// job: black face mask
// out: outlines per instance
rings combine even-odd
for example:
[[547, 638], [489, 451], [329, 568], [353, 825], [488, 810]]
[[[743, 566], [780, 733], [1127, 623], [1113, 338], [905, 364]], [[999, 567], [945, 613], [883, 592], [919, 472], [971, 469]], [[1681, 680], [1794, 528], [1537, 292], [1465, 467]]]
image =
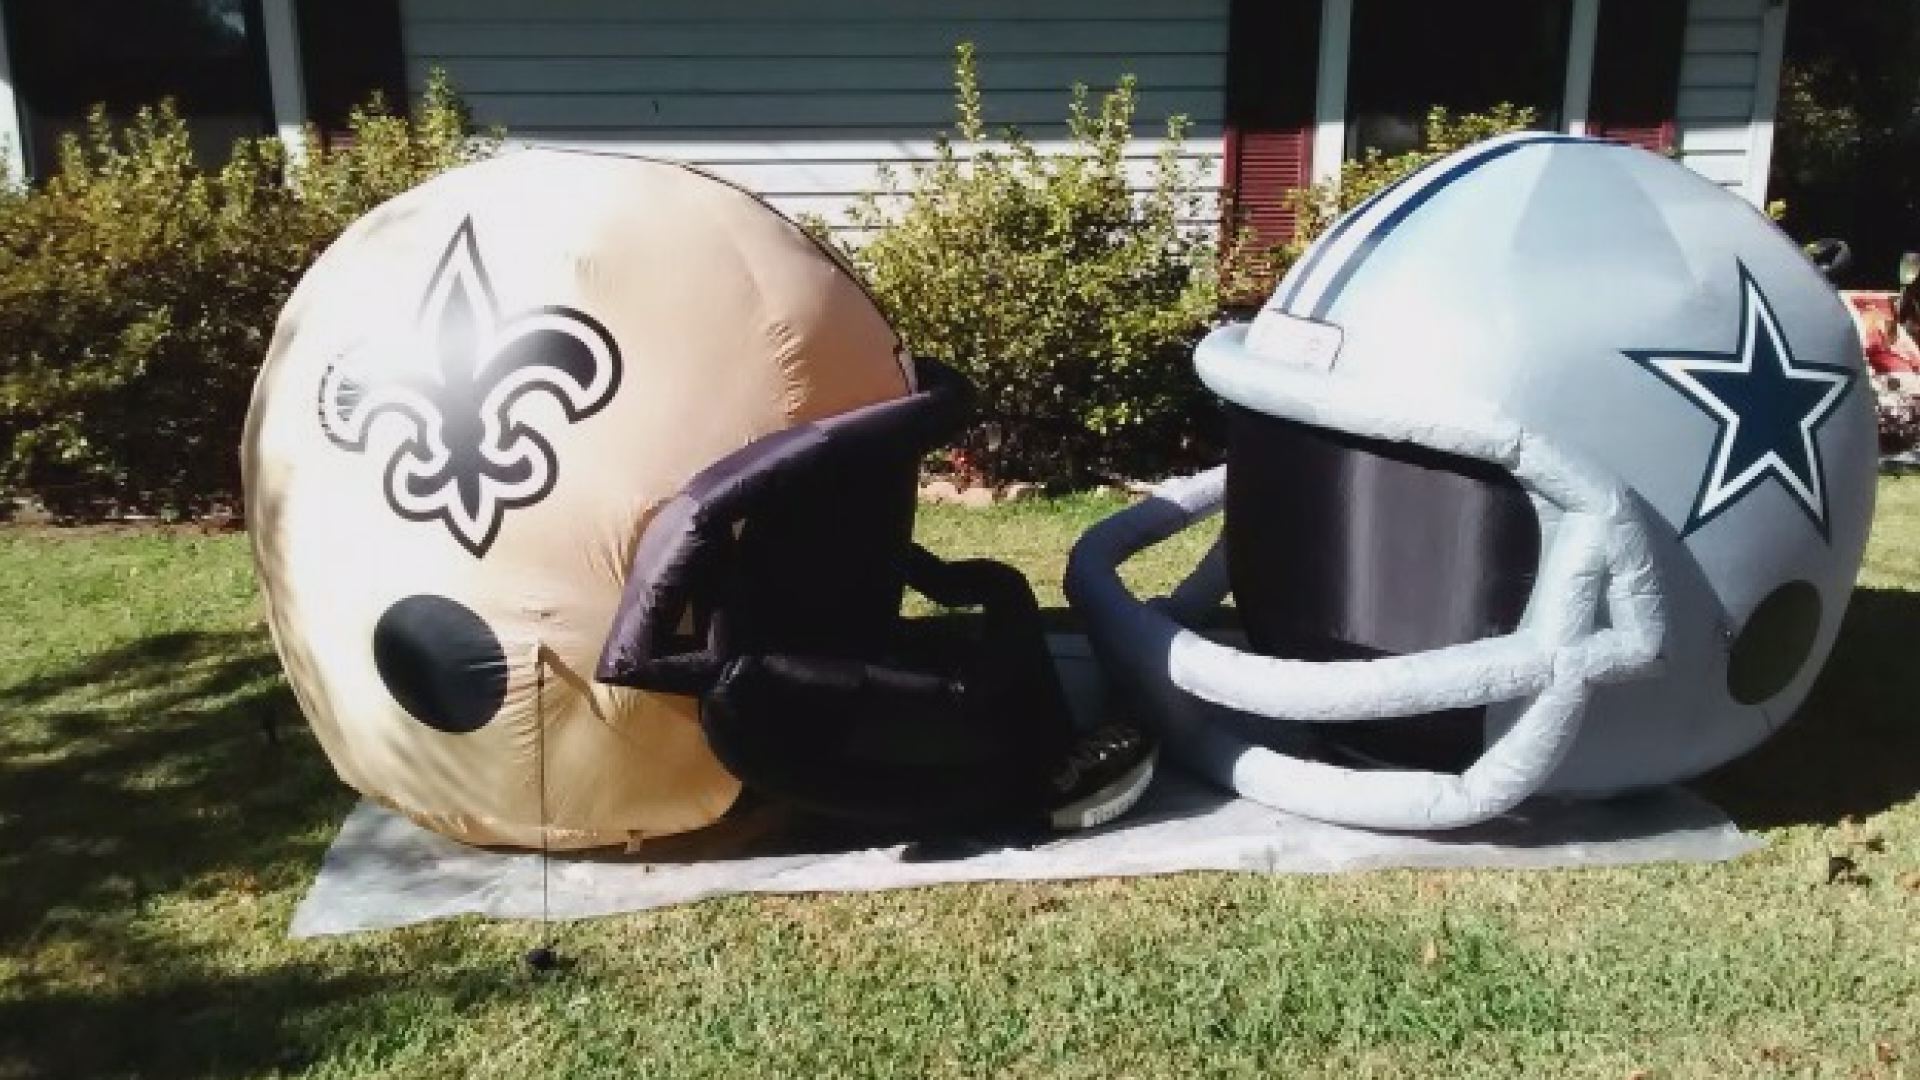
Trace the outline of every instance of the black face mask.
[[[1026, 809], [1072, 736], [1071, 721], [1048, 655], [1039, 610], [1025, 579], [1009, 566], [982, 560], [946, 563], [911, 543], [919, 460], [962, 425], [969, 387], [949, 369], [922, 360], [916, 394], [768, 435], [708, 467], [654, 515], [636, 549], [628, 582], [596, 674], [601, 683], [698, 696], [708, 742], [724, 765], [757, 791], [835, 816], [908, 824], [976, 819]], [[972, 631], [928, 639], [898, 613], [908, 587], [949, 608], [982, 607]]]
[[[1226, 501], [1228, 566], [1239, 616], [1252, 647], [1269, 655], [1320, 662], [1412, 654], [1509, 633], [1517, 627], [1535, 582], [1541, 543], [1537, 514], [1526, 492], [1510, 474], [1491, 465], [1404, 444], [1333, 433], [1231, 406]], [[1482, 752], [1482, 709], [1469, 709], [1341, 726], [1341, 731], [1320, 733], [1348, 748], [1404, 766], [1457, 771]]]

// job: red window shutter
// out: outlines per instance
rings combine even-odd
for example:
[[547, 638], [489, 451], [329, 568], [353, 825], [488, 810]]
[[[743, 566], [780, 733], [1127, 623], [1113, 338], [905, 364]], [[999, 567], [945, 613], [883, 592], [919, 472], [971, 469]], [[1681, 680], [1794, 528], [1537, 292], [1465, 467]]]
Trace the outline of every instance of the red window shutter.
[[1662, 153], [1677, 147], [1676, 117], [1687, 8], [1683, 0], [1602, 0], [1588, 119], [1588, 132]]
[[1234, 230], [1250, 230], [1257, 242], [1264, 246], [1283, 244], [1294, 237], [1297, 216], [1286, 198], [1290, 192], [1307, 186], [1311, 180], [1311, 131], [1252, 131], [1230, 130], [1227, 151], [1227, 205], [1231, 212], [1229, 223]]
[[1310, 184], [1319, 43], [1321, 0], [1233, 0], [1230, 12], [1223, 182], [1223, 226], [1232, 234], [1246, 228], [1261, 245], [1277, 245], [1293, 240], [1295, 214], [1286, 206], [1288, 193]]
[[376, 91], [383, 95], [389, 108], [403, 114], [408, 104], [399, 0], [298, 0], [298, 29], [309, 119], [329, 144], [340, 141], [347, 133], [347, 120], [351, 109], [366, 103]]

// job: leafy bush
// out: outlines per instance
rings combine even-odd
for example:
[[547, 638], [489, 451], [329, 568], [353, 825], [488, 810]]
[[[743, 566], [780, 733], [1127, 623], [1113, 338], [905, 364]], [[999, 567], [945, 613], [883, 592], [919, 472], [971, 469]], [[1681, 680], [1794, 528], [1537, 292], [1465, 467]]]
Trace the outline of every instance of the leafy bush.
[[291, 164], [275, 139], [241, 140], [217, 171], [196, 166], [183, 120], [170, 102], [142, 110], [125, 127], [114, 128], [97, 109], [84, 138], [69, 137], [61, 146], [58, 172], [42, 186], [0, 195], [0, 496], [30, 495], [63, 517], [130, 511], [182, 515], [238, 505], [238, 442], [255, 372], [266, 351], [279, 310], [305, 266], [358, 214], [437, 172], [492, 151], [492, 140], [467, 138], [463, 109], [443, 78], [434, 78], [417, 120], [394, 118], [378, 100], [353, 114], [351, 144], [328, 150], [309, 132], [301, 161]]
[[1456, 116], [1444, 107], [1431, 108], [1424, 122], [1420, 149], [1388, 157], [1375, 149], [1342, 164], [1339, 177], [1289, 194], [1289, 204], [1296, 214], [1296, 233], [1292, 242], [1264, 248], [1243, 233], [1227, 254], [1225, 274], [1227, 296], [1236, 303], [1257, 304], [1265, 300], [1294, 261], [1343, 214], [1408, 175], [1456, 151], [1499, 135], [1532, 128], [1538, 120], [1533, 109], [1500, 103], [1487, 112]]
[[290, 166], [290, 186], [310, 215], [323, 247], [349, 224], [383, 202], [442, 172], [492, 156], [498, 151], [503, 134], [497, 130], [473, 133], [468, 111], [442, 70], [431, 71], [419, 109], [411, 117], [393, 112], [379, 94], [349, 115], [350, 138], [331, 150], [322, 147], [310, 128], [301, 159]]
[[1095, 103], [1084, 85], [1074, 87], [1068, 119], [1070, 150], [1044, 156], [1016, 131], [988, 136], [971, 45], [961, 46], [956, 69], [957, 113], [954, 138], [941, 138], [933, 161], [911, 168], [909, 183], [883, 168], [880, 189], [858, 201], [849, 218], [872, 239], [846, 249], [915, 353], [944, 361], [968, 375], [979, 389], [977, 421], [951, 459], [959, 471], [988, 479], [1070, 483], [1164, 471], [1183, 448], [1198, 454], [1206, 405], [1189, 363], [1190, 349], [1217, 309], [1216, 247], [1209, 233], [1182, 224], [1200, 218], [1197, 177], [1178, 158], [1184, 120], [1172, 119], [1147, 192], [1132, 191], [1126, 161], [1136, 104], [1131, 77]]

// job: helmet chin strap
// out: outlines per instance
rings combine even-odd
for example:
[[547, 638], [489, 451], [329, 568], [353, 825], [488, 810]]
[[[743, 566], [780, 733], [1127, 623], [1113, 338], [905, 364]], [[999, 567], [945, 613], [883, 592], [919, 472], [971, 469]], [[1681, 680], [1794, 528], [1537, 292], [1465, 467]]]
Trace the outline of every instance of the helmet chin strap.
[[[1575, 741], [1592, 684], [1645, 676], [1657, 667], [1666, 622], [1642, 518], [1626, 492], [1530, 433], [1481, 412], [1449, 414], [1424, 400], [1422, 416], [1409, 415], [1398, 401], [1283, 365], [1242, 363], [1234, 368], [1234, 401], [1356, 434], [1382, 434], [1501, 465], [1540, 500], [1560, 510], [1525, 621], [1510, 634], [1416, 654], [1368, 660], [1317, 663], [1248, 653], [1208, 640], [1179, 622], [1223, 599], [1229, 586], [1219, 545], [1171, 596], [1143, 604], [1125, 588], [1116, 569], [1132, 555], [1218, 512], [1224, 500], [1226, 467], [1166, 483], [1151, 498], [1096, 525], [1074, 546], [1065, 581], [1068, 598], [1086, 617], [1102, 662], [1168, 724], [1168, 748], [1205, 776], [1270, 806], [1322, 820], [1381, 829], [1449, 829], [1496, 817], [1540, 789]], [[1335, 724], [1524, 700], [1517, 718], [1463, 774], [1351, 769], [1295, 757], [1233, 733], [1264, 717], [1306, 724]], [[1220, 723], [1222, 710], [1240, 714], [1235, 724]]]

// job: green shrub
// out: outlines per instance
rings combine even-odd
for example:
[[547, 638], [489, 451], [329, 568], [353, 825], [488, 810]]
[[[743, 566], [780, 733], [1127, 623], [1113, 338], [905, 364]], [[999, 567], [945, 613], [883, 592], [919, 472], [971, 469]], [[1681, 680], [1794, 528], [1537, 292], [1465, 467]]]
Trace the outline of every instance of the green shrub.
[[1341, 215], [1402, 178], [1439, 159], [1478, 142], [1535, 126], [1537, 118], [1533, 109], [1501, 103], [1487, 112], [1455, 116], [1443, 106], [1428, 111], [1419, 149], [1388, 157], [1375, 149], [1342, 164], [1339, 177], [1289, 194], [1289, 205], [1296, 213], [1297, 228], [1292, 242], [1272, 247], [1259, 246], [1245, 233], [1232, 247], [1225, 261], [1226, 293], [1234, 302], [1260, 304], [1270, 294], [1293, 262]]
[[238, 441], [254, 376], [267, 349], [278, 312], [301, 272], [354, 216], [440, 170], [491, 151], [492, 143], [465, 136], [463, 112], [443, 78], [434, 79], [417, 120], [394, 118], [377, 102], [354, 114], [351, 145], [329, 151], [310, 133], [302, 162], [291, 165], [275, 139], [241, 140], [221, 169], [196, 166], [183, 120], [169, 102], [144, 110], [117, 129], [96, 109], [85, 137], [63, 142], [57, 173], [42, 186], [0, 194], [0, 496], [31, 496], [62, 517], [138, 511], [176, 516], [238, 506]]
[[323, 149], [313, 131], [307, 132], [305, 152], [290, 168], [291, 185], [309, 211], [324, 246], [349, 224], [384, 201], [440, 173], [490, 156], [498, 151], [503, 133], [494, 130], [473, 134], [469, 113], [442, 70], [432, 70], [419, 108], [411, 117], [393, 112], [379, 95], [349, 114], [350, 140], [332, 150]]
[[911, 168], [909, 183], [883, 169], [879, 192], [860, 199], [849, 218], [872, 239], [846, 249], [915, 353], [944, 361], [968, 375], [979, 389], [977, 420], [950, 459], [958, 471], [992, 481], [1016, 479], [1078, 484], [1092, 479], [1163, 472], [1185, 451], [1198, 455], [1207, 405], [1190, 366], [1190, 349], [1218, 307], [1217, 250], [1209, 233], [1182, 225], [1200, 216], [1197, 178], [1177, 157], [1184, 121], [1172, 119], [1147, 192], [1132, 191], [1125, 161], [1136, 107], [1131, 77], [1095, 102], [1084, 85], [1074, 87], [1068, 119], [1071, 149], [1044, 156], [1016, 131], [988, 136], [971, 46], [960, 47], [956, 71], [958, 118], [952, 138], [941, 138], [934, 161]]

